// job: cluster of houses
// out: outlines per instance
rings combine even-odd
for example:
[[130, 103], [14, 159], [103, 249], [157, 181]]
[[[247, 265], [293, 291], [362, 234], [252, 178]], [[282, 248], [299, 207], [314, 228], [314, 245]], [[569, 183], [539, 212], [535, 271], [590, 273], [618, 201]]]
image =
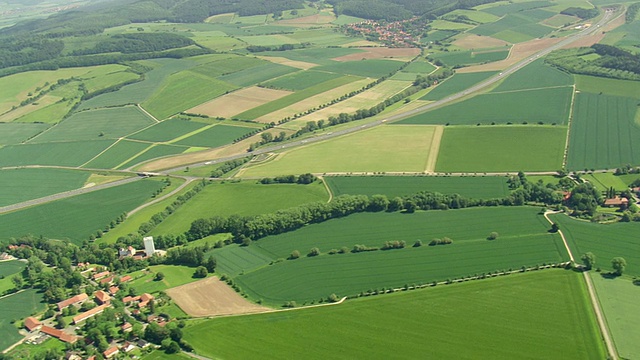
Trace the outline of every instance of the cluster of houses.
[[417, 18], [412, 19], [392, 22], [381, 22], [374, 20], [367, 20], [357, 23], [351, 24], [347, 26], [349, 30], [368, 36], [374, 36], [380, 41], [391, 47], [414, 47], [419, 45], [420, 41], [420, 37], [412, 34], [406, 30], [407, 26], [416, 20]]
[[[24, 327], [29, 333], [27, 342], [38, 344], [44, 341], [49, 337], [54, 337], [65, 343], [73, 344], [84, 339], [74, 333], [78, 325], [91, 318], [103, 312], [108, 308], [112, 306], [111, 302], [113, 298], [120, 290], [118, 286], [113, 285], [117, 276], [109, 271], [102, 271], [96, 272], [94, 267], [87, 263], [79, 263], [78, 268], [83, 269], [82, 274], [95, 283], [108, 287], [108, 290], [97, 290], [90, 296], [84, 292], [57, 303], [57, 313], [61, 313], [65, 309], [72, 306], [78, 308], [88, 301], [93, 301], [97, 306], [72, 317], [72, 325], [62, 329], [51, 327], [53, 320], [41, 321], [33, 317], [29, 317], [24, 320]], [[122, 300], [125, 305], [127, 312], [133, 315], [140, 315], [143, 308], [147, 307], [154, 298], [151, 294], [145, 293], [138, 296], [125, 296]], [[114, 344], [101, 354], [108, 359], [121, 352], [127, 353], [137, 348], [144, 348], [150, 345], [144, 340]], [[147, 323], [155, 322], [162, 326], [166, 324], [166, 319], [152, 315], [147, 318]], [[133, 325], [127, 321], [120, 327], [123, 334], [132, 331]], [[118, 279], [121, 284], [132, 280], [131, 276], [126, 275]], [[71, 354], [73, 359], [83, 359], [76, 354]]]

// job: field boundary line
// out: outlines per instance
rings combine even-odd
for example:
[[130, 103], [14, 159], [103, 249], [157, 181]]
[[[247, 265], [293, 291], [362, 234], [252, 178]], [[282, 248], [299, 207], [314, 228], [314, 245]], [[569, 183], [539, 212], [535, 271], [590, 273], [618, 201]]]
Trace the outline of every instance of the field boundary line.
[[485, 93], [486, 94], [497, 94], [514, 93], [530, 91], [544, 90], [547, 89], [556, 89], [558, 88], [573, 87], [575, 91], [575, 85], [558, 85], [556, 86], [540, 87], [534, 88], [530, 88], [513, 90], [499, 91], [495, 92]]
[[122, 166], [133, 160], [139, 156], [147, 152], [153, 148], [154, 147], [158, 145], [157, 143], [153, 143], [148, 146], [148, 147], [137, 153], [132, 156], [121, 163], [113, 167], [113, 169], [117, 169]]
[[197, 134], [201, 132], [205, 131], [219, 124], [210, 124], [195, 130], [186, 134], [180, 136], [166, 142], [164, 143], [168, 144], [172, 144]]
[[127, 216], [130, 216], [147, 207], [155, 204], [162, 201], [171, 196], [175, 194], [183, 189], [188, 185], [195, 180], [197, 179], [194, 178], [187, 178], [185, 182], [172, 191], [162, 196], [142, 205], [141, 205], [127, 213]]
[[[606, 346], [608, 354], [612, 360], [617, 360], [618, 356], [610, 334], [602, 311], [589, 274], [587, 271], [582, 271], [593, 309], [595, 313], [598, 324], [601, 331], [601, 334]], [[575, 263], [575, 260], [572, 254], [565, 237], [561, 230], [556, 231], [561, 237], [572, 262]], [[547, 215], [551, 214], [556, 214], [561, 212], [559, 211], [547, 211], [543, 214], [545, 218], [549, 223], [554, 224]]]
[[80, 168], [86, 165], [100, 156], [113, 147], [121, 141], [124, 139], [122, 138], [118, 138], [115, 142], [93, 157], [84, 163], [78, 166], [78, 168]]
[[159, 120], [145, 109], [139, 104], [136, 104], [136, 107], [140, 110], [145, 114], [148, 116], [157, 123], [158, 123], [162, 122]]
[[434, 173], [437, 162], [438, 155], [444, 131], [444, 126], [439, 125], [435, 127], [432, 137], [431, 144], [425, 167], [425, 172], [430, 173]]
[[566, 168], [568, 156], [570, 138], [572, 119], [573, 121], [573, 110], [575, 105], [576, 93], [577, 92], [575, 83], [574, 82], [572, 96], [569, 112], [569, 115], [567, 121], [567, 128], [568, 126], [567, 133], [565, 143], [565, 147], [563, 155], [562, 168]]

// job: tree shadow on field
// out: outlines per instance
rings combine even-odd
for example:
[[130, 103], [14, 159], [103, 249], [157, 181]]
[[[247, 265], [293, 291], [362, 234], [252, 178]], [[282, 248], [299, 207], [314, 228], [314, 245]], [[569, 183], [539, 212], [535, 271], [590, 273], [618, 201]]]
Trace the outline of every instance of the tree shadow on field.
[[621, 276], [613, 272], [603, 272], [599, 274], [603, 277], [601, 278], [610, 279], [615, 279]]

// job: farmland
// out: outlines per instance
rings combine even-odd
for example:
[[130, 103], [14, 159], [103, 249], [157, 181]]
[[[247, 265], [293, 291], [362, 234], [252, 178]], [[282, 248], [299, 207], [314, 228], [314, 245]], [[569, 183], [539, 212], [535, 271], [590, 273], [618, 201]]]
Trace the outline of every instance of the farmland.
[[227, 94], [188, 110], [189, 113], [203, 114], [212, 117], [218, 117], [227, 118], [232, 116], [249, 110], [256, 107], [283, 97], [289, 95], [289, 91], [269, 89], [258, 87], [250, 87]]
[[[238, 259], [247, 258], [258, 267], [265, 255], [275, 259], [288, 257], [294, 249], [304, 253], [313, 246], [318, 247], [323, 255], [282, 262], [237, 276], [234, 280], [254, 299], [261, 299], [275, 305], [287, 300], [305, 301], [316, 300], [333, 292], [340, 295], [353, 295], [367, 290], [401, 286], [405, 284], [422, 284], [503, 269], [562, 261], [568, 257], [558, 237], [547, 232], [548, 226], [535, 208], [477, 208], [460, 210], [419, 212], [414, 214], [392, 213], [364, 213], [309, 226], [296, 231], [264, 238], [249, 247], [249, 253], [259, 253], [252, 255], [230, 251], [219, 259], [221, 267], [226, 266], [231, 274], [239, 271], [223, 261], [233, 253], [237, 254], [232, 264], [245, 264]], [[327, 255], [329, 249], [352, 248], [356, 243], [368, 246], [381, 246], [384, 241], [403, 240], [410, 246], [417, 240], [423, 240], [425, 246], [395, 250]], [[429, 240], [443, 236], [454, 238], [454, 244], [441, 247], [426, 246]], [[490, 241], [485, 239], [492, 230], [501, 234], [498, 241]], [[282, 279], [277, 286], [265, 280], [270, 277]], [[466, 227], [454, 227], [455, 223], [466, 223]], [[301, 283], [302, 278], [310, 280]], [[211, 255], [216, 256], [217, 249]]]
[[445, 194], [452, 194], [456, 193], [468, 198], [499, 198], [508, 195], [508, 187], [505, 177], [445, 177], [423, 176], [405, 176], [399, 177], [395, 176], [369, 177], [347, 176], [329, 176], [324, 179], [335, 196], [346, 194], [356, 195], [361, 194], [370, 196], [378, 194], [383, 194], [390, 198], [397, 196], [407, 195], [423, 191], [437, 192]]
[[43, 124], [32, 124], [10, 123], [0, 123], [0, 145], [18, 144], [30, 138], [47, 129], [50, 126]]
[[320, 66], [315, 68], [316, 70], [321, 71], [340, 73], [340, 74], [366, 77], [377, 78], [387, 75], [398, 70], [402, 66], [402, 62], [389, 60], [370, 59], [372, 60], [365, 60], [335, 63], [330, 65]]
[[[447, 127], [444, 132], [436, 168], [440, 172], [497, 172], [506, 171], [515, 172], [525, 169], [532, 171], [553, 171], [561, 167], [567, 128], [563, 126], [498, 126], [494, 127]], [[462, 148], [459, 144], [466, 144]], [[521, 155], [528, 154], [527, 158]]]
[[131, 158], [142, 152], [151, 146], [149, 143], [138, 142], [134, 141], [121, 140], [116, 143], [105, 151], [84, 165], [83, 166], [87, 168], [110, 169], [114, 168]]
[[481, 52], [466, 51], [450, 52], [432, 56], [450, 66], [463, 65], [477, 64], [496, 61], [505, 59], [510, 51], [501, 49], [500, 50]]
[[[385, 126], [345, 136], [285, 152], [272, 161], [246, 168], [242, 175], [248, 177], [259, 177], [310, 172], [315, 173], [344, 172], [374, 172], [378, 171], [397, 172], [409, 171], [418, 172], [424, 171], [426, 167], [432, 140], [435, 132], [435, 127], [423, 126]], [[375, 143], [376, 147], [370, 148], [370, 143]]]
[[631, 359], [640, 352], [640, 347], [636, 340], [640, 334], [635, 324], [640, 320], [640, 309], [637, 300], [638, 290], [637, 286], [627, 279], [608, 279], [597, 273], [590, 273], [597, 292], [599, 300], [605, 315], [608, 327], [613, 337], [618, 354], [622, 357]]
[[124, 107], [120, 108], [103, 109], [81, 112], [67, 119], [40, 135], [29, 141], [29, 143], [41, 143], [67, 141], [107, 139], [112, 139], [121, 137], [141, 129], [154, 123], [154, 121], [136, 107]]
[[[130, 286], [134, 288], [138, 293], [156, 293], [174, 287], [189, 283], [198, 280], [192, 277], [195, 269], [186, 266], [164, 265], [149, 266], [150, 271], [144, 270], [132, 273], [131, 274], [134, 280], [131, 281]], [[160, 280], [161, 281], [154, 280], [155, 274], [161, 271], [164, 275], [164, 279]]]
[[579, 91], [595, 94], [602, 93], [609, 95], [625, 97], [632, 97], [640, 100], [640, 89], [635, 81], [601, 78], [590, 76], [580, 75], [576, 75], [576, 86]]
[[198, 122], [179, 119], [169, 119], [156, 124], [132, 135], [128, 136], [128, 138], [138, 140], [154, 142], [166, 142], [198, 130], [206, 125], [206, 124]]
[[[575, 273], [556, 270], [495, 278], [482, 281], [350, 301], [341, 305], [244, 317], [214, 319], [196, 323], [185, 328], [185, 338], [195, 347], [199, 354], [212, 358], [263, 358], [286, 357], [292, 353], [305, 353], [307, 357], [320, 359], [335, 353], [337, 347], [345, 357], [389, 358], [399, 356], [444, 358], [450, 356], [452, 347], [456, 349], [456, 357], [488, 357], [496, 359], [509, 359], [524, 353], [533, 358], [552, 358], [561, 353], [571, 357], [600, 359], [604, 356], [593, 316], [584, 297], [585, 290], [581, 278]], [[439, 334], [448, 341], [415, 341], [415, 334]], [[576, 326], [562, 327], [557, 323], [570, 323]], [[388, 341], [389, 334], [397, 334], [393, 342]], [[338, 330], [341, 336], [336, 336], [329, 328]], [[242, 335], [249, 331], [253, 334], [250, 338]], [[301, 328], [305, 329], [305, 336], [299, 336]], [[216, 333], [214, 338], [202, 335]], [[449, 314], [442, 317], [442, 310]]]
[[238, 183], [215, 183], [206, 187], [195, 197], [189, 201], [189, 206], [179, 209], [151, 232], [152, 235], [161, 234], [179, 234], [189, 229], [191, 222], [197, 219], [217, 216], [226, 216], [234, 214], [241, 215], [253, 215], [272, 212], [277, 210], [295, 206], [305, 203], [317, 201], [324, 201], [328, 199], [324, 186], [318, 183], [309, 185], [281, 184], [265, 185], [247, 181]]
[[[415, 115], [399, 122], [403, 124], [439, 124], [468, 125], [498, 123], [533, 123], [542, 122], [548, 124], [565, 124], [568, 117], [573, 92], [571, 86], [549, 88], [484, 94], [473, 97], [469, 99], [422, 114]], [[495, 104], [504, 104], [496, 107]]]
[[17, 329], [11, 322], [14, 320], [18, 320], [28, 316], [35, 312], [43, 310], [46, 304], [41, 303], [42, 299], [42, 295], [35, 289], [30, 289], [19, 293], [0, 299], [0, 348], [6, 348], [22, 338], [18, 333]]
[[475, 73], [464, 73], [456, 74], [452, 77], [441, 83], [420, 99], [424, 100], [439, 100], [462, 91], [467, 88], [476, 84], [496, 74], [496, 72], [479, 72]]
[[624, 273], [634, 276], [640, 276], [640, 241], [635, 234], [638, 230], [640, 226], [637, 222], [627, 223], [619, 223], [606, 225], [581, 221], [569, 218], [565, 215], [553, 215], [552, 219], [558, 223], [564, 234], [575, 257], [579, 257], [586, 252], [591, 252], [596, 255], [598, 264], [595, 266], [602, 268], [604, 272], [612, 270], [610, 260], [615, 257], [621, 256], [625, 258], [627, 262], [627, 267]]
[[0, 172], [0, 206], [4, 206], [29, 200], [82, 187], [89, 176], [89, 173], [78, 171], [73, 171], [58, 169], [32, 169], [26, 168], [20, 169], [4, 170]]
[[306, 88], [340, 77], [340, 74], [311, 70], [306, 71], [302, 71], [281, 77], [265, 83], [266, 86], [272, 87], [278, 89], [282, 89], [294, 91], [306, 89]]
[[106, 140], [77, 141], [50, 143], [12, 145], [0, 148], [0, 166], [46, 165], [76, 166], [80, 166], [94, 157], [114, 143], [114, 140]]
[[515, 73], [506, 78], [493, 92], [502, 92], [518, 90], [567, 86], [573, 85], [573, 77], [569, 74], [546, 65], [543, 60], [537, 60], [524, 67]]
[[627, 164], [635, 164], [640, 163], [640, 148], [635, 140], [640, 136], [640, 129], [634, 122], [635, 115], [637, 110], [637, 100], [632, 98], [584, 93], [576, 94], [574, 117], [570, 134], [568, 160], [567, 167], [572, 170], [598, 168], [613, 168]]
[[0, 215], [0, 230], [2, 234], [0, 240], [6, 240], [12, 237], [19, 237], [27, 234], [42, 235], [51, 238], [66, 239], [79, 244], [97, 231], [103, 229], [124, 212], [131, 210], [141, 204], [150, 199], [152, 194], [161, 187], [161, 182], [153, 180], [140, 180], [131, 183], [55, 201], [13, 212]]
[[255, 130], [252, 128], [239, 126], [217, 125], [197, 133], [177, 142], [176, 145], [194, 146], [203, 147], [217, 147], [231, 142], [235, 139]]

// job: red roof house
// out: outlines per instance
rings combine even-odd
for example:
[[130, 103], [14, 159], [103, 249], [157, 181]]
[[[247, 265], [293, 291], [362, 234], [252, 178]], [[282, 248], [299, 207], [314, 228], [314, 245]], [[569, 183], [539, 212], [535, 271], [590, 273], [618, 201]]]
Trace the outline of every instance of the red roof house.
[[118, 347], [116, 346], [112, 346], [114, 347], [109, 348], [103, 352], [104, 357], [108, 359], [116, 355], [119, 351]]
[[58, 309], [61, 310], [71, 305], [83, 302], [88, 299], [88, 295], [84, 293], [81, 293], [70, 298], [57, 303]]
[[111, 298], [108, 293], [102, 290], [99, 290], [94, 293], [95, 299], [96, 302], [101, 305], [110, 303]]
[[38, 320], [33, 317], [27, 317], [24, 321], [24, 326], [30, 331], [32, 331], [40, 329], [42, 326], [42, 324]]

